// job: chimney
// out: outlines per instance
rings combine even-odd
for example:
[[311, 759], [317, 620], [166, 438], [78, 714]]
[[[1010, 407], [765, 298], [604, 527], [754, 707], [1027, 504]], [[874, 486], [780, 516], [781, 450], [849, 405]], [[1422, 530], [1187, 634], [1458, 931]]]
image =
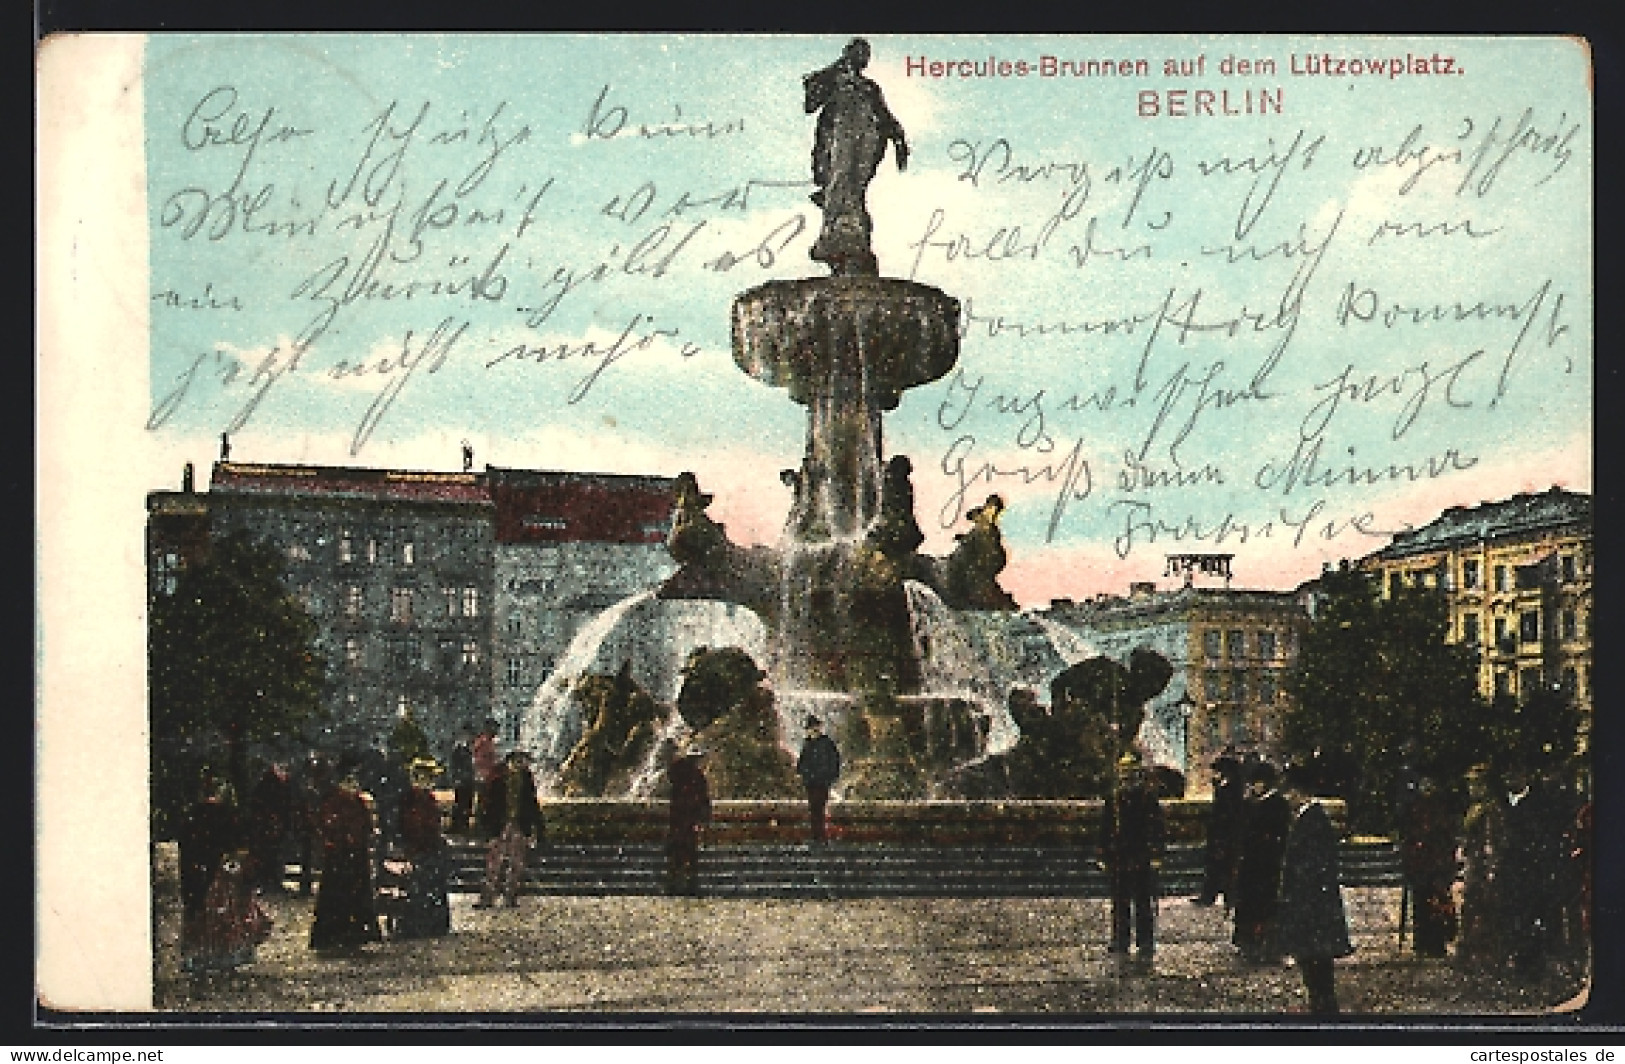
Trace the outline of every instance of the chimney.
[[182, 491], [187, 494], [193, 494], [195, 490], [195, 482], [194, 467], [192, 463], [188, 462], [183, 467]]
[[1140, 598], [1152, 596], [1156, 590], [1156, 585], [1154, 581], [1136, 581], [1130, 583], [1130, 598]]

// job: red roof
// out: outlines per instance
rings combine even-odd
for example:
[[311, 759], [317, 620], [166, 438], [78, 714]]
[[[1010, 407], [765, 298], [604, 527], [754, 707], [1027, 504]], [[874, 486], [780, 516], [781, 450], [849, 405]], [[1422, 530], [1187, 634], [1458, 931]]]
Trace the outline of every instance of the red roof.
[[667, 536], [675, 503], [673, 478], [492, 469], [488, 470], [490, 496], [496, 507], [495, 539], [499, 543], [576, 542], [663, 543]]

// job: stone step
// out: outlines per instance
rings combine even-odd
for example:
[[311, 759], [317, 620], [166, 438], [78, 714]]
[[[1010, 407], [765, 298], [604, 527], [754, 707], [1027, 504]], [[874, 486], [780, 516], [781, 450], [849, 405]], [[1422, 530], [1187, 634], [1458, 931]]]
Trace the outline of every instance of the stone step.
[[[1036, 896], [1105, 897], [1109, 889], [1105, 873], [1084, 850], [1064, 846], [995, 846], [963, 847], [834, 843], [817, 849], [802, 844], [702, 846], [699, 869], [702, 894], [733, 897]], [[662, 893], [665, 888], [664, 847], [657, 843], [551, 845], [532, 855], [527, 867], [525, 893], [542, 895], [613, 895]], [[1398, 858], [1391, 844], [1360, 843], [1344, 845], [1341, 876], [1345, 886], [1391, 886], [1399, 883]], [[1158, 892], [1165, 897], [1195, 894], [1202, 883], [1202, 851], [1195, 846], [1170, 848], [1159, 876]], [[457, 893], [478, 892], [484, 873], [484, 845], [473, 840], [452, 840], [450, 888]], [[289, 870], [289, 882], [297, 882], [297, 865]]]

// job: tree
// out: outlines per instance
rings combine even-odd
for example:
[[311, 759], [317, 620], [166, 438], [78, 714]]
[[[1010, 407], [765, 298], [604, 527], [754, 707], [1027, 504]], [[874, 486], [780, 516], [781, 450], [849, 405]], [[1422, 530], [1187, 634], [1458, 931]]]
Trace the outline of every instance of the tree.
[[226, 774], [241, 795], [246, 794], [246, 744], [297, 735], [305, 725], [325, 715], [321, 697], [327, 664], [316, 647], [316, 623], [283, 583], [279, 553], [240, 530], [214, 541], [207, 557], [183, 570], [173, 593], [156, 597], [149, 613], [149, 684], [155, 815], [161, 822], [191, 799], [197, 771], [207, 763]]
[[1349, 751], [1360, 775], [1356, 793], [1350, 796], [1350, 819], [1360, 831], [1392, 831], [1398, 787], [1404, 772], [1427, 768], [1447, 789], [1460, 790], [1470, 767], [1489, 756], [1495, 739], [1492, 719], [1476, 686], [1477, 661], [1474, 650], [1447, 642], [1448, 606], [1441, 590], [1404, 586], [1383, 600], [1376, 578], [1345, 563], [1321, 575], [1322, 597], [1286, 683], [1294, 704], [1286, 716], [1283, 743], [1289, 757], [1307, 761], [1330, 751]]

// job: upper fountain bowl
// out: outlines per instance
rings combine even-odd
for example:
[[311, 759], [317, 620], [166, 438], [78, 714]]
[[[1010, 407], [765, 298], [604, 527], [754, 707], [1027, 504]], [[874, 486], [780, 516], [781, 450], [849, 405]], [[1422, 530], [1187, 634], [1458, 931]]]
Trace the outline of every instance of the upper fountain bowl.
[[840, 363], [850, 361], [853, 380], [861, 380], [869, 398], [882, 410], [895, 409], [904, 390], [940, 379], [956, 364], [959, 350], [960, 302], [935, 287], [900, 279], [864, 275], [770, 281], [736, 297], [732, 310], [733, 351], [737, 365], [754, 378], [772, 386], [787, 388], [793, 400], [807, 406], [811, 395], [826, 387]]

